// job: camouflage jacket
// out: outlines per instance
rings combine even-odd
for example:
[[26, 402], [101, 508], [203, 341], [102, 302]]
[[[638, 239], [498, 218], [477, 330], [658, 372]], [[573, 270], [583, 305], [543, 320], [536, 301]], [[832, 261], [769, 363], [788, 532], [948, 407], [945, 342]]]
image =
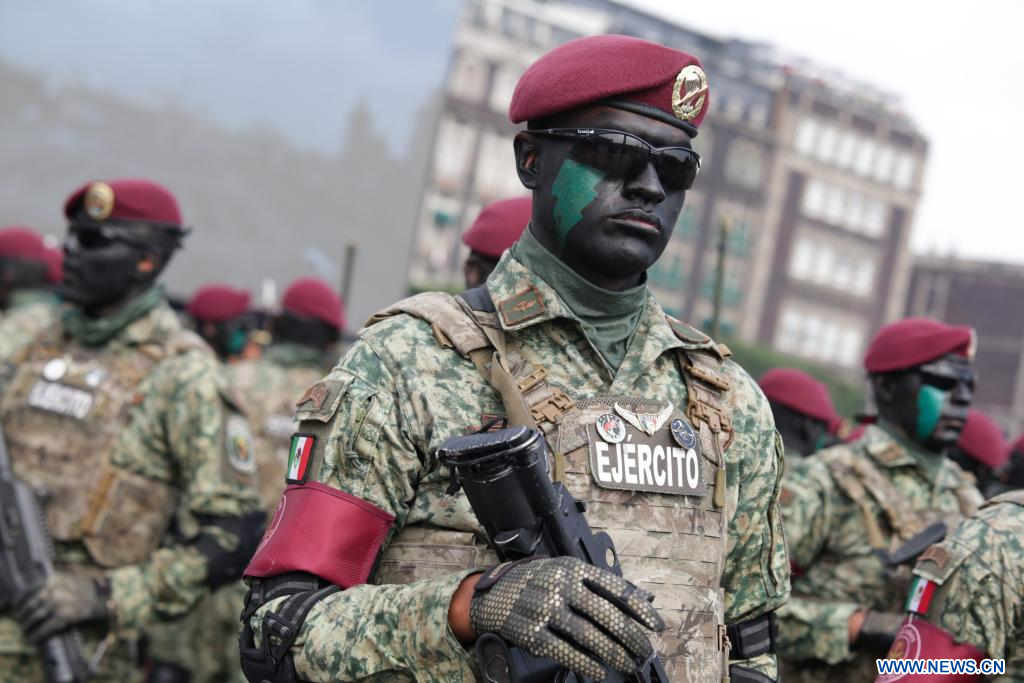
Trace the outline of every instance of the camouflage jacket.
[[284, 474], [287, 462], [290, 437], [297, 425], [293, 418], [296, 402], [307, 388], [323, 376], [325, 370], [322, 353], [308, 347], [296, 344], [272, 344], [260, 359], [242, 361], [227, 366], [228, 381], [235, 394], [242, 403], [253, 430], [259, 474], [261, 497], [268, 512], [272, 514], [284, 487]]
[[[103, 347], [87, 350], [63, 334], [60, 325], [43, 332], [15, 369], [0, 407], [15, 472], [34, 485], [53, 479], [59, 461], [66, 464], [58, 486], [74, 485], [74, 461], [62, 457], [103, 426], [90, 422], [92, 416], [119, 398], [105, 391], [106, 382], [115, 372], [97, 362], [143, 355], [157, 359], [133, 387], [117, 417], [123, 424], [114, 426], [109, 453], [100, 457], [100, 464], [119, 484], [127, 478], [169, 493], [171, 523], [152, 541], [156, 548], [139, 563], [120, 565], [109, 559], [119, 554], [115, 547], [100, 565], [88, 535], [73, 530], [66, 540], [54, 533], [58, 569], [79, 573], [104, 574], [110, 580], [115, 632], [129, 640], [149, 622], [179, 617], [209, 591], [205, 555], [177, 539], [191, 539], [206, 531], [227, 549], [238, 541], [218, 527], [207, 527], [202, 520], [211, 517], [238, 517], [260, 508], [251, 466], [246, 459], [245, 444], [230, 443], [228, 424], [236, 424], [233, 439], [244, 438], [245, 424], [227, 393], [220, 365], [207, 346], [182, 327], [167, 303], [162, 303], [124, 327]], [[63, 382], [76, 375], [80, 358], [97, 393], [91, 407], [81, 419], [47, 412], [19, 401], [24, 386], [35, 386], [39, 381], [28, 368], [40, 353], [58, 357], [63, 378], [48, 375]], [[12, 620], [0, 618], [0, 653], [35, 652], [21, 639], [20, 630]], [[49, 432], [38, 435], [24, 425], [48, 419]], [[55, 453], [52, 470], [26, 463], [47, 458], [46, 452]], [[53, 534], [51, 509], [63, 498], [56, 495], [46, 507]], [[86, 485], [94, 473], [78, 472], [80, 486]], [[99, 634], [83, 631], [88, 644], [95, 645]], [[118, 658], [121, 652], [108, 651], [105, 661]], [[171, 345], [179, 350], [172, 353], [162, 351]], [[144, 506], [144, 499], [131, 502]]]
[[[56, 323], [60, 312], [60, 303], [56, 295], [43, 291], [20, 291], [12, 293], [10, 305], [0, 320], [0, 364], [11, 358], [37, 335], [43, 330]], [[0, 369], [0, 389], [3, 383], [3, 373]]]
[[[362, 330], [357, 341], [323, 382], [330, 391], [314, 402], [322, 408], [300, 405], [301, 431], [314, 429], [327, 436], [319, 446], [322, 463], [312, 476], [319, 481], [365, 500], [396, 515], [395, 531], [420, 526], [465, 530], [467, 522], [452, 517], [458, 507], [446, 503], [447, 472], [433, 457], [438, 446], [449, 436], [467, 432], [505, 411], [502, 401], [469, 359], [458, 356], [424, 320], [399, 314]], [[451, 633], [446, 619], [451, 595], [470, 569], [398, 585], [361, 585], [333, 595], [312, 607], [293, 650], [299, 677], [313, 681], [390, 680], [473, 681], [472, 658]], [[788, 568], [777, 503], [783, 460], [770, 409], [758, 387], [742, 369], [730, 361], [723, 368], [733, 388], [727, 395], [735, 440], [726, 452], [727, 554], [720, 580], [725, 592], [725, 620], [733, 624], [774, 610], [786, 601], [789, 591]], [[683, 345], [650, 292], [636, 332], [619, 371], [612, 373], [553, 290], [506, 253], [486, 283], [493, 301], [501, 302], [536, 287], [543, 312], [513, 326], [501, 323], [511, 344], [548, 371], [548, 382], [578, 400], [599, 394], [633, 394], [666, 399], [685, 406], [686, 393], [675, 351]], [[774, 655], [764, 654], [743, 664], [775, 677]], [[422, 565], [444, 564], [442, 548], [434, 548], [433, 558], [421, 558]], [[281, 602], [271, 601], [250, 622], [258, 630], [265, 612]], [[666, 558], [664, 572], [686, 571]]]
[[1000, 496], [984, 505], [975, 515], [961, 522], [943, 542], [929, 549], [918, 561], [913, 573], [939, 585], [924, 618], [950, 632], [958, 642], [965, 642], [984, 651], [989, 658], [1006, 660], [1006, 676], [995, 679], [1001, 681], [1024, 681], [1024, 493], [1019, 491]]
[[814, 659], [833, 664], [853, 659], [848, 642], [848, 619], [859, 607], [897, 613], [909, 586], [909, 571], [888, 569], [873, 552], [875, 548], [892, 550], [930, 522], [940, 519], [955, 519], [974, 511], [983, 501], [972, 479], [949, 459], [920, 451], [885, 427], [871, 425], [859, 440], [825, 449], [794, 464], [785, 475], [781, 500], [789, 555], [796, 571], [791, 602], [780, 611], [780, 657], [787, 660]]

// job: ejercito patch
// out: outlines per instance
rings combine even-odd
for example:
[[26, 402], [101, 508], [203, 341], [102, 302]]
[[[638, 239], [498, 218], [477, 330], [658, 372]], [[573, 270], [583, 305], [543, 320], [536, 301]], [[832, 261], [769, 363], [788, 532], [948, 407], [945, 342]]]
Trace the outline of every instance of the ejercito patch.
[[94, 399], [93, 394], [87, 391], [63, 384], [42, 379], [35, 382], [28, 394], [27, 402], [31, 407], [80, 420], [85, 419], [92, 407]]

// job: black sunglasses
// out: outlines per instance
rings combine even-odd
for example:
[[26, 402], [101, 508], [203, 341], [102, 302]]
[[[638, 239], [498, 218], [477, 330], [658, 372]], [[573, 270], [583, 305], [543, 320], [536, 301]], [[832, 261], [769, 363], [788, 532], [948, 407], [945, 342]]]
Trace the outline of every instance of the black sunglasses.
[[687, 190], [692, 187], [700, 167], [700, 155], [689, 147], [655, 147], [640, 137], [623, 131], [595, 128], [554, 128], [527, 131], [534, 134], [578, 139], [570, 151], [571, 158], [617, 178], [630, 178], [643, 171], [648, 163], [653, 164], [664, 188], [671, 191]]
[[119, 231], [105, 225], [76, 223], [69, 226], [69, 239], [73, 238], [77, 242], [77, 246], [83, 250], [104, 249], [120, 239]]

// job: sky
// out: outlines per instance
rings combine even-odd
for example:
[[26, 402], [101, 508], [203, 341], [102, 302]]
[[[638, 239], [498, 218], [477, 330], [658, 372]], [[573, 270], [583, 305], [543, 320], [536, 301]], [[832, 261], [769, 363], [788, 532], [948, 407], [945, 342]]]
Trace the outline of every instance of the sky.
[[[418, 109], [443, 78], [460, 0], [386, 0], [382, 2], [331, 0], [1, 0], [0, 5], [0, 57], [45, 74], [55, 83], [75, 83], [105, 89], [147, 104], [171, 103], [194, 110], [229, 128], [264, 127], [277, 131], [296, 146], [334, 153], [341, 143], [345, 120], [354, 103], [366, 99], [389, 146], [399, 152], [407, 146]], [[1024, 158], [1024, 128], [1021, 124], [1024, 56], [1018, 29], [1024, 22], [1024, 3], [1007, 0], [977, 0], [969, 5], [865, 0], [854, 3], [828, 3], [817, 0], [730, 0], [692, 4], [669, 0], [626, 0], [634, 5], [714, 34], [771, 43], [786, 52], [807, 57], [899, 94], [905, 109], [930, 139], [930, 158], [913, 237], [915, 251], [1024, 262], [1024, 220], [1015, 203], [1021, 174], [1014, 162]]]

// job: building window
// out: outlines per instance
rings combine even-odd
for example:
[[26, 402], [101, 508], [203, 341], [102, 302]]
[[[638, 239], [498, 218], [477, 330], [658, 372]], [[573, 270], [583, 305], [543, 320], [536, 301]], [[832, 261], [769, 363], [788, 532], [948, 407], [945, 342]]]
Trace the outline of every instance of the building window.
[[763, 176], [764, 160], [764, 150], [758, 145], [747, 141], [737, 140], [730, 147], [726, 159], [724, 172], [728, 181], [742, 187], [749, 189], [757, 189], [761, 184]]
[[497, 69], [495, 73], [491, 88], [490, 103], [491, 108], [500, 112], [507, 112], [516, 85], [520, 76], [518, 71], [505, 67]]
[[505, 136], [488, 131], [482, 136], [475, 178], [475, 185], [478, 193], [485, 202], [521, 195], [524, 191], [515, 168], [514, 154], [510, 140]]
[[859, 360], [858, 356], [863, 339], [863, 333], [856, 324], [851, 321], [829, 317], [812, 311], [803, 311], [793, 307], [787, 307], [781, 314], [776, 333], [774, 347], [781, 351], [795, 354], [812, 360], [849, 367], [857, 367]]
[[855, 164], [855, 169], [858, 174], [866, 176], [870, 174], [875, 154], [876, 144], [871, 139], [863, 138], [857, 152]]
[[804, 118], [798, 124], [795, 135], [795, 146], [797, 151], [804, 155], [811, 155], [814, 151], [816, 146], [819, 127], [817, 121], [812, 118]]
[[442, 120], [439, 126], [435, 155], [435, 179], [438, 185], [445, 189], [457, 188], [465, 183], [473, 148], [476, 132], [475, 128], [452, 119]]
[[835, 157], [838, 134], [837, 130], [834, 126], [826, 124], [822, 128], [816, 150], [818, 159], [826, 163], [832, 162]]
[[887, 145], [879, 146], [874, 165], [874, 178], [883, 183], [888, 183], [892, 175], [895, 157], [893, 149]]
[[825, 190], [825, 185], [822, 181], [812, 178], [807, 181], [803, 195], [802, 210], [804, 214], [810, 217], [816, 217], [822, 215], [824, 210]]
[[692, 201], [687, 201], [679, 215], [673, 234], [673, 238], [677, 236], [683, 239], [690, 239], [694, 237], [697, 231], [698, 216], [696, 207]]
[[836, 156], [836, 164], [840, 167], [846, 169], [850, 168], [853, 164], [859, 136], [850, 131], [845, 131], [840, 134]]
[[[804, 235], [796, 240], [791, 253], [787, 272], [793, 279], [832, 288], [845, 293], [864, 298], [871, 296], [875, 272], [875, 257], [872, 252], [822, 236]], [[813, 232], [813, 229], [805, 229], [804, 233]]]
[[911, 154], [904, 152], [898, 155], [894, 170], [893, 182], [899, 189], [909, 189], [913, 184], [915, 172], [915, 160]]
[[470, 102], [479, 102], [484, 98], [488, 77], [489, 68], [486, 60], [472, 54], [462, 52], [456, 58], [449, 84], [449, 89], [452, 95]]

